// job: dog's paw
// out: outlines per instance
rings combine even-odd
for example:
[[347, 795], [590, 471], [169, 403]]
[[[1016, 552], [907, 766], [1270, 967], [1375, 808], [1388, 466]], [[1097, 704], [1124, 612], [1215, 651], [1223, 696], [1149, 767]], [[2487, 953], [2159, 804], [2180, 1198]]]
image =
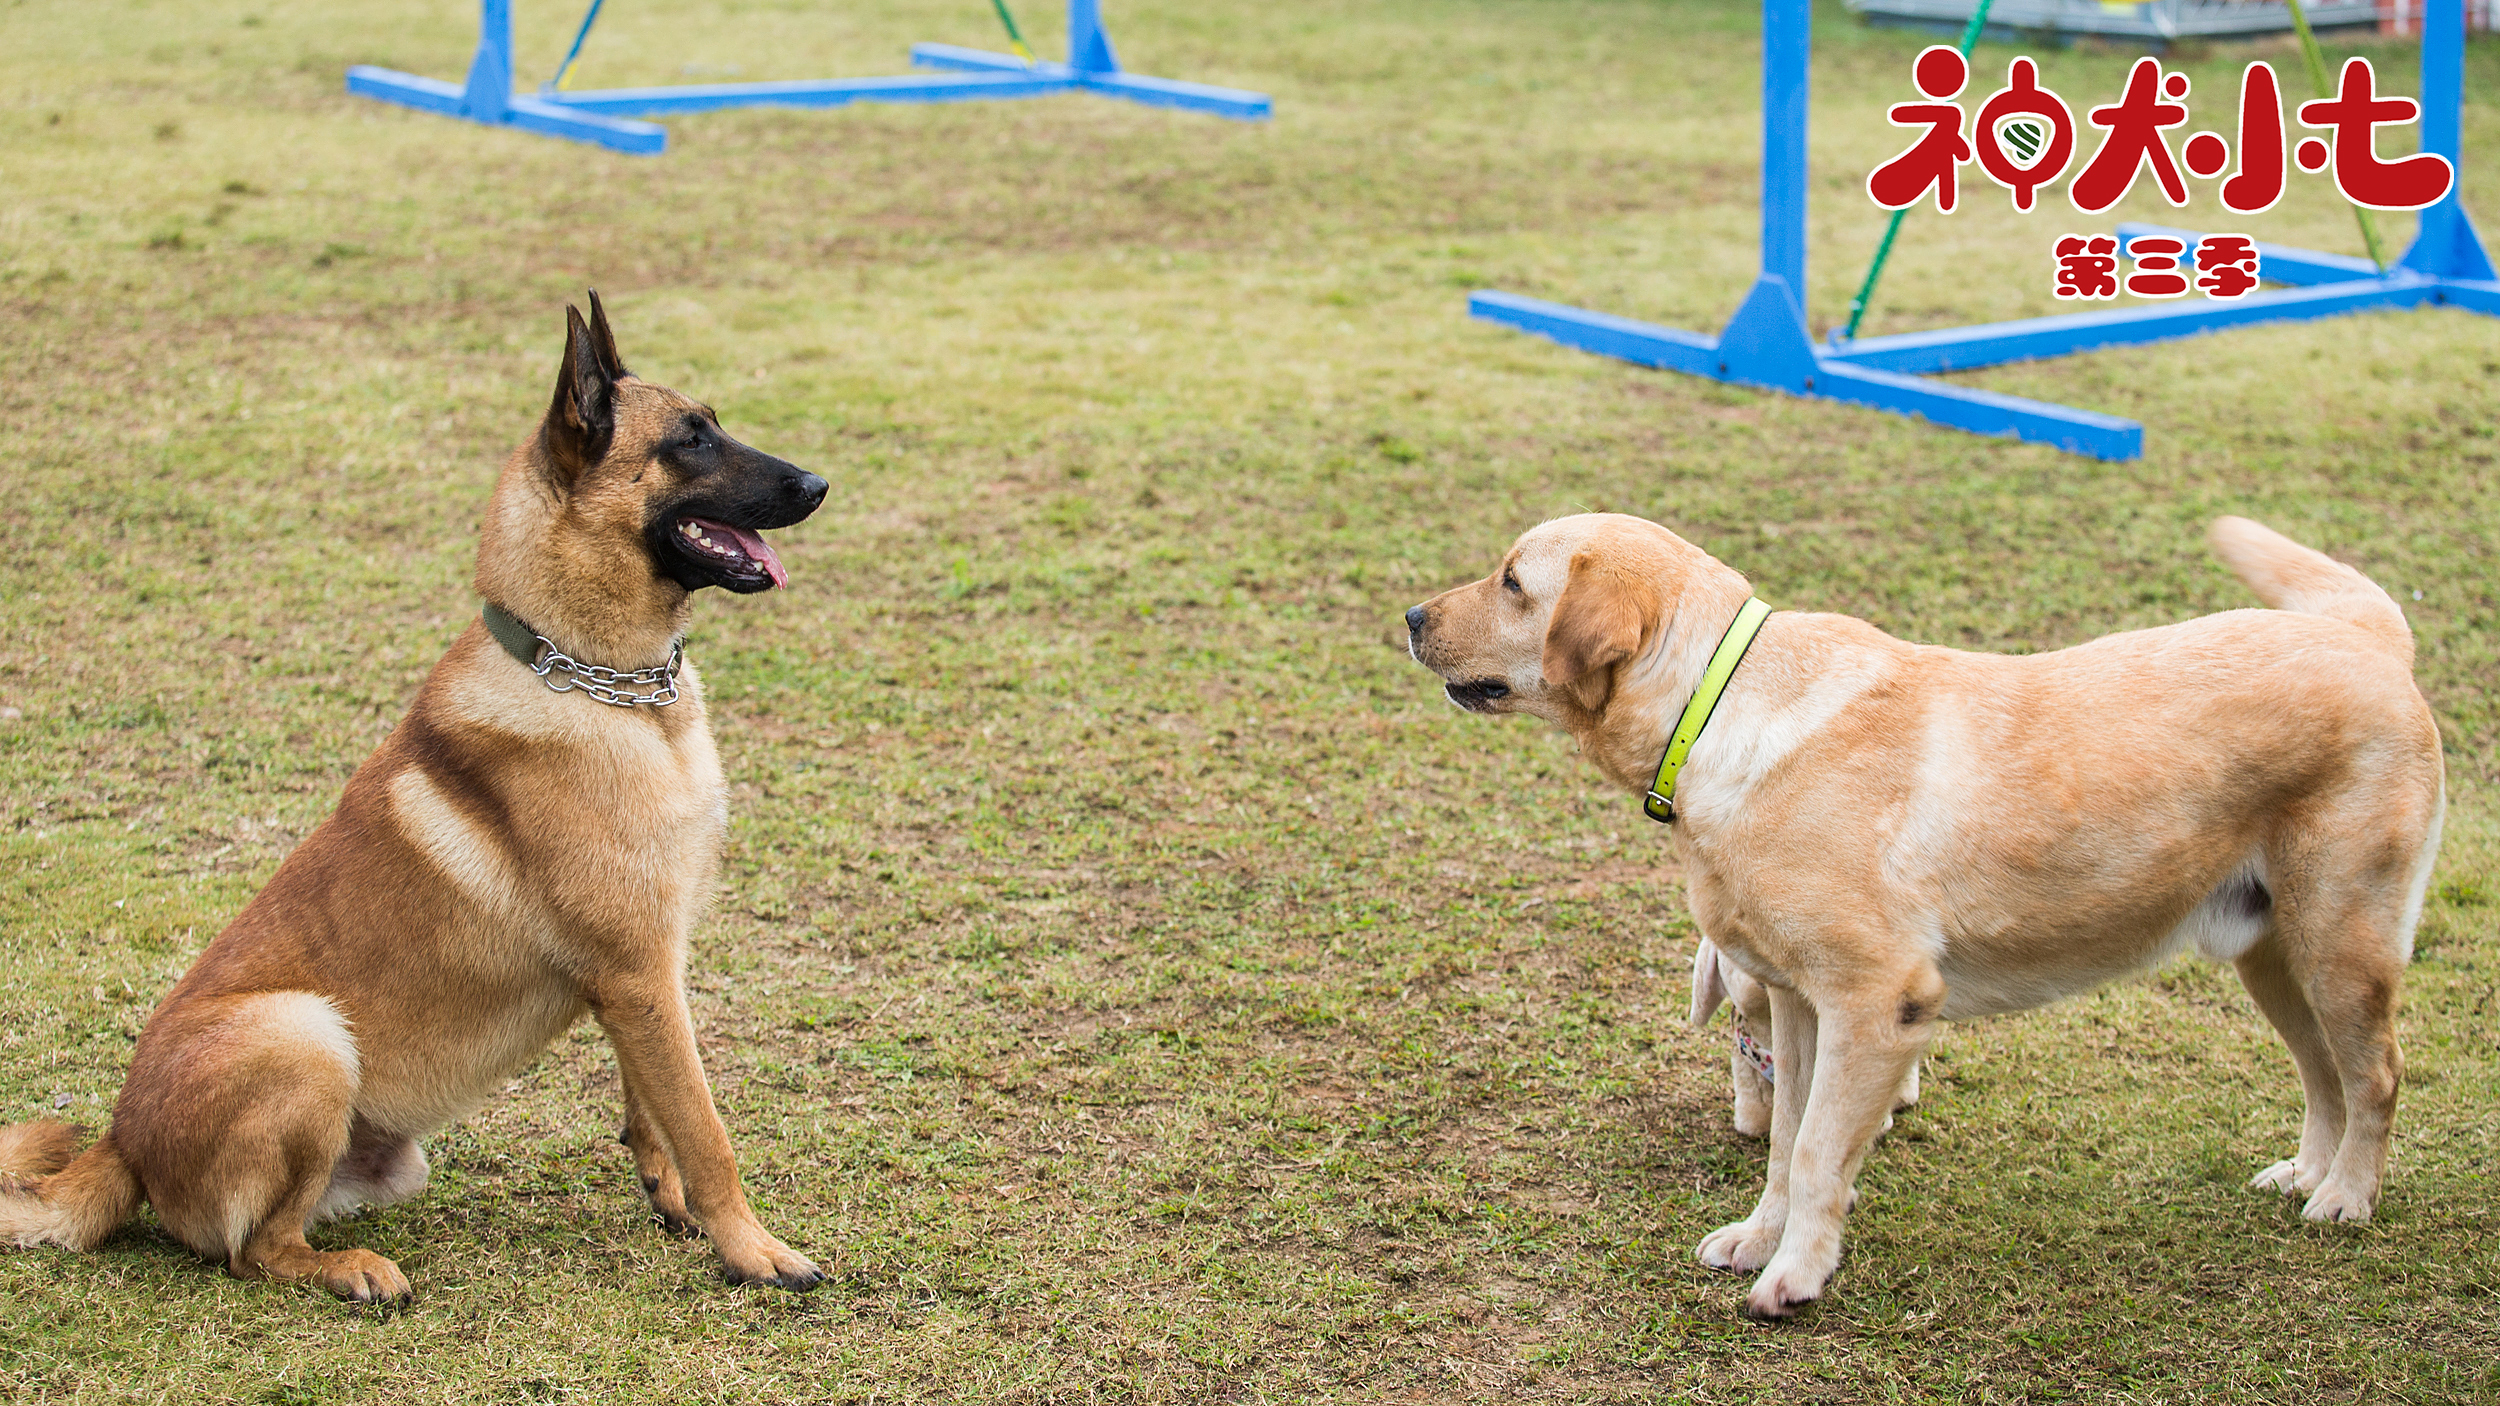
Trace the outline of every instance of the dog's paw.
[[2322, 1167], [2304, 1169], [2296, 1159], [2284, 1159], [2264, 1168], [2249, 1183], [2250, 1189], [2288, 1194], [2306, 1194], [2315, 1190], [2325, 1180], [2326, 1169]]
[[2375, 1196], [2360, 1193], [2330, 1181], [2315, 1192], [2303, 1207], [2302, 1214], [2305, 1219], [2319, 1222], [2356, 1223], [2369, 1221], [2373, 1213]]
[[1778, 1246], [1779, 1236], [1777, 1230], [1746, 1220], [1725, 1226], [1705, 1237], [1696, 1250], [1697, 1258], [1708, 1267], [1735, 1272], [1749, 1272], [1760, 1269], [1770, 1261]]
[[1749, 1316], [1767, 1319], [1790, 1317], [1801, 1307], [1819, 1297], [1832, 1272], [1832, 1266], [1808, 1264], [1803, 1256], [1786, 1255], [1777, 1257], [1756, 1281], [1748, 1295], [1745, 1310]]
[[1748, 1315], [1759, 1318], [1774, 1319], [1790, 1317], [1805, 1304], [1818, 1298], [1830, 1277], [1833, 1266], [1806, 1263], [1806, 1256], [1779, 1255], [1756, 1281], [1748, 1295], [1745, 1310]]
[[767, 1236], [756, 1254], [732, 1260], [724, 1256], [724, 1276], [731, 1285], [765, 1284], [796, 1292], [808, 1292], [823, 1282], [825, 1275], [812, 1261]]
[[643, 1173], [637, 1178], [653, 1214], [673, 1234], [690, 1236], [700, 1232], [685, 1204], [682, 1184], [673, 1168], [661, 1174]]
[[361, 1304], [388, 1304], [405, 1300], [413, 1294], [410, 1282], [392, 1261], [376, 1253], [359, 1249], [320, 1253], [312, 1276], [337, 1297]]

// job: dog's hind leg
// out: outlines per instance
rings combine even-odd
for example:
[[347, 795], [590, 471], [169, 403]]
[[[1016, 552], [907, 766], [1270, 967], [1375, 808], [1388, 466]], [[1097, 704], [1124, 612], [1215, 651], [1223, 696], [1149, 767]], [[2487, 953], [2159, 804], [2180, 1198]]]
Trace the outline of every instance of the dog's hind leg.
[[[2444, 801], [2434, 772], [2417, 809], [2406, 815], [2401, 798], [2374, 794], [2317, 819], [2312, 830], [2278, 837], [2267, 862], [2275, 881], [2270, 936], [2257, 947], [2278, 947], [2280, 972], [2262, 969], [2250, 987], [2292, 1046], [2310, 1102], [2292, 1184], [2311, 1193], [2301, 1214], [2317, 1221], [2363, 1221], [2372, 1216], [2383, 1178], [2403, 1064], [2394, 1021], [2398, 992], [2438, 845]], [[2286, 977], [2296, 981], [2315, 1034], [2275, 1012]], [[2331, 1076], [2331, 1101], [2320, 1103]], [[2313, 1186], [2300, 1177], [2323, 1172]]]
[[1765, 1137], [1771, 1129], [1776, 1088], [1755, 1065], [1741, 1044], [1729, 1055], [1732, 1092], [1732, 1125], [1739, 1134], [1752, 1138]]
[[671, 1232], [688, 1233], [694, 1229], [693, 1217], [686, 1204], [683, 1182], [675, 1160], [643, 1100], [638, 1095], [630, 1078], [625, 1078], [624, 1124], [618, 1140], [629, 1149], [634, 1159], [637, 1181], [656, 1216]]
[[[350, 1149], [361, 1062], [346, 1020], [328, 1000], [304, 991], [203, 998], [158, 1014], [115, 1113], [114, 1137], [142, 1179], [167, 1229], [194, 1250], [223, 1262], [236, 1278], [318, 1283], [342, 1297], [364, 1302], [405, 1297], [409, 1282], [389, 1259], [365, 1250], [317, 1251], [305, 1241], [305, 1226], [329, 1199]], [[405, 1185], [407, 1167], [378, 1138], [373, 1149]]]
[[1688, 1022], [1695, 1029], [1703, 1028], [1721, 1004], [1730, 1005], [1735, 1046], [1730, 1055], [1733, 1125], [1740, 1134], [1750, 1137], [1765, 1137], [1771, 1125], [1773, 1093], [1772, 1082], [1754, 1060], [1768, 1053], [1772, 1020], [1767, 988], [1723, 959], [1714, 943], [1706, 935], [1696, 944]]
[[353, 1121], [346, 1149], [334, 1167], [330, 1181], [311, 1218], [317, 1222], [347, 1215], [362, 1207], [390, 1205], [411, 1198], [424, 1190], [431, 1167], [413, 1138], [381, 1128], [360, 1115]]
[[[1764, 1137], [1771, 1130], [1777, 1066], [1775, 1023], [1768, 987], [1732, 968], [1725, 974], [1737, 1047], [1731, 1053], [1734, 1125], [1742, 1135]], [[1756, 1057], [1769, 1053], [1772, 1068], [1769, 1074], [1755, 1064]]]
[[2322, 963], [2306, 983], [2308, 998], [2340, 1076], [2344, 1114], [2342, 1132], [2326, 1175], [2302, 1208], [2305, 1219], [2326, 1221], [2363, 1221], [2371, 1217], [2382, 1181], [2403, 1063], [2393, 1021], [2400, 971], [2391, 954], [2354, 952], [2334, 963]]
[[2306, 1194], [2315, 1190], [2325, 1179], [2344, 1134], [2346, 1116], [2343, 1085], [2335, 1060], [2299, 977], [2292, 971], [2281, 943], [2268, 935], [2242, 953], [2234, 963], [2245, 987], [2289, 1048], [2303, 1087], [2305, 1108], [2299, 1147], [2294, 1157], [2274, 1163], [2258, 1173], [2249, 1185], [2256, 1189]]

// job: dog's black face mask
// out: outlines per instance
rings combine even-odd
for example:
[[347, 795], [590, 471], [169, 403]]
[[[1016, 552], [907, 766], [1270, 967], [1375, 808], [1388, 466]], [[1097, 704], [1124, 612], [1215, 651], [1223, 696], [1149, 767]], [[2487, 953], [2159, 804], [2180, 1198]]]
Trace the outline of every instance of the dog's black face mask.
[[595, 499], [638, 515], [644, 546], [655, 571], [691, 592], [710, 585], [749, 594], [786, 584], [787, 571], [759, 532], [801, 522], [819, 506], [828, 488], [824, 479], [731, 439], [710, 409], [674, 391], [635, 379], [622, 363], [602, 305], [594, 290], [588, 320], [568, 306], [568, 344], [543, 432], [546, 462], [553, 486], [579, 503]]
[[656, 569], [690, 591], [714, 585], [742, 594], [767, 590], [786, 583], [787, 574], [777, 555], [758, 533], [803, 521], [819, 506], [828, 488], [824, 479], [729, 438], [707, 411], [684, 410], [673, 432], [652, 449], [652, 458], [677, 489], [654, 499], [644, 534]]

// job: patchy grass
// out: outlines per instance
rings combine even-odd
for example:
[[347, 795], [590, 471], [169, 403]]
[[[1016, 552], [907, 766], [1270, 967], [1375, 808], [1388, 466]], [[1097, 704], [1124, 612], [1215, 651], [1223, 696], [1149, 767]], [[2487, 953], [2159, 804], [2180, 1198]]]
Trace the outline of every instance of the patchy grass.
[[[1465, 320], [1464, 290], [1491, 284], [1703, 328], [1725, 319], [1752, 263], [1755, 12], [1735, 3], [1117, 5], [1122, 55], [1139, 70], [1274, 91], [1280, 120], [1257, 128], [1091, 100], [681, 118], [656, 162], [456, 125], [342, 97], [350, 61], [458, 76], [472, 12], [457, 3], [100, 3], [10, 10], [0, 113], [0, 418], [13, 428], [0, 614], [0, 1110], [100, 1116], [152, 1002], [311, 825], [465, 619], [474, 522], [497, 463], [543, 403], [566, 297], [600, 285], [637, 369], [715, 402], [733, 430], [832, 479], [828, 507], [785, 537], [791, 590], [700, 605], [695, 636], [736, 789], [730, 867], [691, 976], [709, 1065], [767, 1223], [836, 1271], [811, 1298], [721, 1288], [709, 1254], [648, 1224], [617, 1146], [613, 1062], [579, 1031], [435, 1147], [430, 1194], [322, 1233], [398, 1257], [421, 1297], [391, 1318], [220, 1277], [142, 1221], [95, 1255], [0, 1254], [0, 1379], [17, 1400], [1456, 1400], [2456, 1400], [2494, 1394], [2500, 850], [2494, 324], [2446, 311], [2358, 318], [1999, 370], [1975, 382], [2144, 418], [2150, 456], [2116, 466], [1625, 368]], [[1872, 1158], [1833, 1298], [1792, 1326], [1751, 1325], [1689, 1247], [1751, 1204], [1762, 1154], [1727, 1128], [1723, 1044], [1679, 1024], [1691, 936], [1660, 834], [1535, 725], [1456, 716], [1398, 648], [1403, 607], [1483, 568], [1521, 526], [1585, 506], [1657, 516], [1750, 573], [1775, 604], [1846, 610], [1926, 641], [2032, 650], [2246, 601], [2199, 545], [2213, 513], [2244, 511], [2351, 559], [2406, 598], [2449, 747], [2453, 816], [2402, 1018], [2411, 1075], [2380, 1219], [2326, 1230], [2240, 1184], [2293, 1143], [2299, 1095], [2286, 1057], [2225, 971], [2185, 964], [2042, 1014], [1954, 1027], [1912, 1112]], [[980, 4], [647, 3], [613, 7], [584, 57], [589, 85], [895, 71], [912, 39], [994, 44]], [[1882, 221], [1856, 193], [1921, 38], [1854, 27], [1834, 6], [1818, 31], [1813, 320], [1839, 318]], [[1963, 216], [1913, 219], [1870, 331], [2045, 311], [2053, 218], [2019, 222], [1984, 195]], [[2468, 203], [2500, 213], [2500, 48], [2471, 52]], [[2253, 233], [2349, 251], [2352, 224], [2309, 180]], [[2051, 87], [2107, 102], [2127, 56], [2041, 52]], [[571, 16], [523, 6], [524, 76], [551, 70]], [[2248, 54], [2214, 45], [2184, 62], [2211, 105]]]

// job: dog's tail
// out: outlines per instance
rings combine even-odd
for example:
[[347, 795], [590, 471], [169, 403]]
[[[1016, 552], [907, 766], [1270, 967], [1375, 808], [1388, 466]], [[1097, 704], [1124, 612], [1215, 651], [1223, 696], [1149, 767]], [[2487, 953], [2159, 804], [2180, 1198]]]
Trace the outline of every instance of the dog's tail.
[[2226, 515], [2214, 521], [2208, 537], [2215, 552], [2265, 604], [2272, 608], [2329, 617], [2358, 627], [2410, 667], [2414, 654], [2414, 638], [2399, 606], [2384, 590], [2354, 569], [2252, 521]]
[[63, 1123], [44, 1121], [0, 1128], [0, 1242], [23, 1247], [50, 1245], [81, 1251], [93, 1248], [133, 1215], [141, 1195], [140, 1183], [118, 1152], [109, 1133], [81, 1155], [77, 1153], [82, 1130]]
[[1703, 1028], [1720, 1007], [1728, 1002], [1730, 998], [1722, 976], [1717, 949], [1707, 937], [1700, 940], [1695, 954], [1691, 986], [1691, 1002], [1687, 1021], [1693, 1029]]

